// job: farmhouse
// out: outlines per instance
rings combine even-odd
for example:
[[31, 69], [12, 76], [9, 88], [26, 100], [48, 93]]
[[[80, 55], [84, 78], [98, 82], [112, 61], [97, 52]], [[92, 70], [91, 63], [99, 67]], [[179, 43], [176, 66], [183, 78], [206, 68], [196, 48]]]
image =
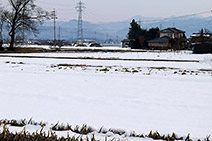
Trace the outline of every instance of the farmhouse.
[[122, 41], [122, 47], [124, 48], [128, 48], [132, 46], [134, 46], [132, 45], [136, 42], [135, 41], [134, 39], [125, 39], [123, 40]]
[[193, 53], [196, 54], [202, 54], [211, 53], [212, 55], [212, 43], [210, 42], [205, 42], [207, 43], [202, 43], [193, 45]]
[[171, 40], [171, 38], [167, 36], [163, 36], [165, 37], [160, 37], [153, 40], [148, 41], [148, 42], [149, 47], [161, 49], [165, 48], [163, 49], [167, 48], [171, 48], [170, 38]]
[[205, 33], [201, 32], [203, 33], [193, 33], [190, 39], [193, 50], [193, 53], [198, 54], [208, 53], [212, 53], [212, 34], [210, 33]]
[[191, 36], [190, 40], [192, 44], [193, 45], [202, 43], [207, 42], [211, 42], [212, 40], [212, 33], [201, 33], [203, 34], [199, 33], [193, 33]]
[[185, 31], [180, 30], [176, 28], [169, 28], [159, 31], [159, 38], [157, 38], [153, 40], [149, 40], [148, 42], [148, 46], [153, 49], [183, 49], [187, 48], [187, 40], [185, 35]]

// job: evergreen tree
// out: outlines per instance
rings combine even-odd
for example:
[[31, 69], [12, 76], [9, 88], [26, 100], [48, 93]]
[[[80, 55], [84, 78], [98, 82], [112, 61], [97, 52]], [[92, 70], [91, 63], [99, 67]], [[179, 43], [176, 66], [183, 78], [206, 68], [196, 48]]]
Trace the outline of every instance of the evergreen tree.
[[148, 29], [150, 30], [147, 32], [148, 34], [146, 37], [149, 39], [154, 39], [158, 37], [159, 32], [159, 28], [157, 27], [155, 28]]
[[156, 28], [152, 28], [148, 30], [144, 29], [141, 29], [140, 25], [133, 19], [131, 23], [130, 24], [131, 27], [129, 28], [128, 39], [132, 39], [135, 40], [130, 42], [134, 42], [130, 45], [132, 45], [131, 48], [138, 49], [143, 49], [147, 47], [148, 45], [147, 41], [153, 39], [157, 38], [158, 37], [158, 33], [159, 29], [158, 27]]
[[138, 38], [142, 33], [142, 32], [141, 28], [139, 24], [136, 23], [138, 22], [135, 22], [134, 18], [130, 24], [132, 26], [129, 28], [128, 39], [136, 39], [134, 40], [138, 39]]
[[200, 37], [202, 44], [204, 41], [204, 32], [203, 27], [200, 31]]

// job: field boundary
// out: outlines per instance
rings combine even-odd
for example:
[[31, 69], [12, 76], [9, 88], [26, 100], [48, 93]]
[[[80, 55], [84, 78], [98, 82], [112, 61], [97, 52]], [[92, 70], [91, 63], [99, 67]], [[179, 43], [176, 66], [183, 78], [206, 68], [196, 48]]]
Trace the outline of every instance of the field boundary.
[[194, 63], [198, 63], [201, 61], [195, 60], [177, 60], [161, 59], [133, 59], [117, 58], [103, 58], [87, 57], [59, 57], [43, 56], [29, 56], [25, 55], [27, 56], [10, 55], [0, 55], [0, 58], [5, 58], [9, 57], [14, 58], [21, 58], [38, 59], [60, 59], [77, 60], [106, 60], [111, 61], [109, 60], [118, 61], [139, 61], [144, 62], [142, 61], [147, 62], [151, 61], [160, 62], [180, 62], [185, 63], [189, 62]]

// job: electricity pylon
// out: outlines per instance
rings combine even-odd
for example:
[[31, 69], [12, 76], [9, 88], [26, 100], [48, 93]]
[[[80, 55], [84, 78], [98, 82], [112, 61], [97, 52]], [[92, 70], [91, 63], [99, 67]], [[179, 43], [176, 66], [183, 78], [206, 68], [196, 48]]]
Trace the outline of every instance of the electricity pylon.
[[82, 13], [83, 11], [86, 7], [83, 5], [85, 4], [80, 1], [81, 2], [77, 3], [77, 7], [76, 8], [79, 14], [78, 15], [78, 30], [77, 34], [78, 40], [79, 41], [83, 42], [83, 26]]

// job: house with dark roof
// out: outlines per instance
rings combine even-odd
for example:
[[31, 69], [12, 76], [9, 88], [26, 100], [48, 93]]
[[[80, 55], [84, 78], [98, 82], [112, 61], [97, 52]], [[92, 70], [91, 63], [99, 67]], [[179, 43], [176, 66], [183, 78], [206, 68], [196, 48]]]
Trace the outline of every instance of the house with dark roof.
[[187, 45], [187, 40], [185, 35], [185, 31], [180, 30], [176, 28], [167, 28], [159, 31], [159, 36], [160, 34], [159, 38], [157, 38], [153, 40], [149, 40], [148, 42], [148, 46], [153, 49], [183, 49], [187, 48], [188, 44]]
[[191, 42], [191, 46], [193, 50], [193, 53], [198, 54], [212, 53], [212, 33], [193, 33], [191, 36], [190, 40]]
[[203, 34], [199, 33], [193, 33], [190, 38], [191, 44], [193, 45], [202, 43], [207, 42], [212, 42], [212, 33], [201, 33]]
[[126, 39], [122, 40], [122, 48], [128, 48], [132, 46], [134, 46], [132, 45], [136, 42], [135, 41], [134, 39]]
[[193, 48], [193, 53], [196, 54], [204, 54], [211, 53], [212, 55], [212, 43], [210, 42], [206, 42], [202, 43], [196, 44], [192, 46]]
[[148, 46], [152, 48], [159, 49], [167, 48], [171, 48], [170, 38], [171, 40], [171, 38], [167, 36], [163, 36], [165, 37], [160, 37], [153, 40], [149, 40], [148, 42]]
[[185, 31], [180, 30], [176, 28], [166, 28], [168, 29], [164, 29], [160, 31], [159, 30], [160, 36], [161, 37], [167, 36], [174, 39], [177, 38], [181, 38], [185, 37]]

